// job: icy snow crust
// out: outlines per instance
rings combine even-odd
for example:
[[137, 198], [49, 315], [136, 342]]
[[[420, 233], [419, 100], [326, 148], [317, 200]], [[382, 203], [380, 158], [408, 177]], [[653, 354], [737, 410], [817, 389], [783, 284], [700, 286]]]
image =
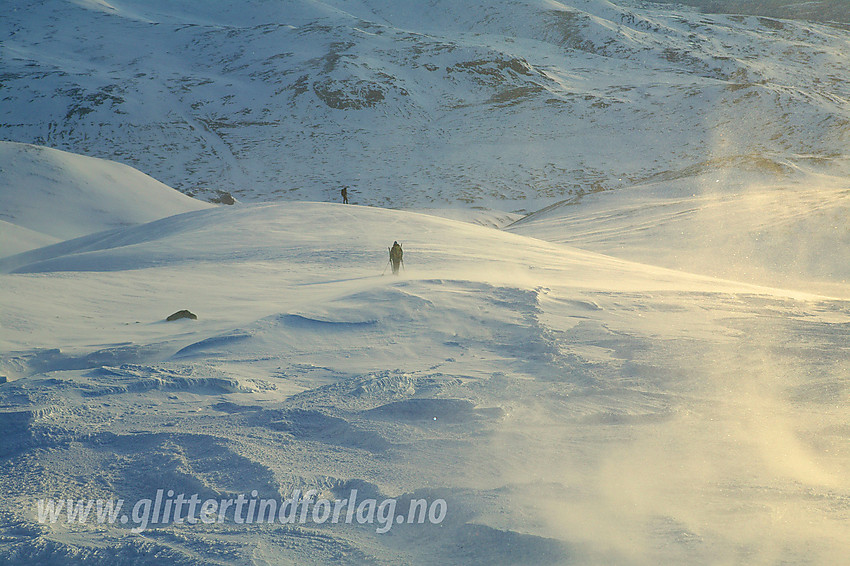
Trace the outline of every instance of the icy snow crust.
[[[840, 563], [850, 548], [847, 436], [850, 304], [845, 300], [706, 277], [628, 261], [474, 224], [405, 211], [305, 202], [178, 210], [163, 218], [158, 184], [86, 186], [155, 220], [86, 235], [0, 259], [0, 371], [8, 381], [0, 385], [0, 562], [7, 564], [713, 564]], [[296, 490], [317, 489], [325, 499], [345, 498], [354, 487], [364, 496], [445, 499], [449, 513], [440, 525], [396, 525], [384, 535], [368, 524], [154, 525], [137, 535], [126, 525], [38, 524], [36, 498], [153, 498], [158, 488], [219, 499], [257, 491], [263, 497], [283, 499]], [[80, 197], [67, 196], [66, 219], [81, 218], [77, 231], [103, 227], [84, 186]], [[11, 188], [31, 225], [42, 225], [44, 194]], [[406, 268], [399, 277], [381, 274], [393, 239], [404, 243]], [[198, 315], [198, 321], [163, 322], [166, 316], [185, 307]], [[71, 195], [58, 176], [51, 194]]]

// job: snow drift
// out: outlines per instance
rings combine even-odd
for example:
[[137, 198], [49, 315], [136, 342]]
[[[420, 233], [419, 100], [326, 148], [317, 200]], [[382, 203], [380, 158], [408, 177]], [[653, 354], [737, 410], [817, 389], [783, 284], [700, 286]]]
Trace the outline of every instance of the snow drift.
[[0, 215], [3, 245], [0, 255], [8, 255], [54, 242], [114, 228], [141, 223], [187, 211], [208, 208], [212, 206], [190, 198], [128, 166], [113, 162], [71, 154], [43, 147], [0, 141], [0, 197], [3, 203], [3, 211]]

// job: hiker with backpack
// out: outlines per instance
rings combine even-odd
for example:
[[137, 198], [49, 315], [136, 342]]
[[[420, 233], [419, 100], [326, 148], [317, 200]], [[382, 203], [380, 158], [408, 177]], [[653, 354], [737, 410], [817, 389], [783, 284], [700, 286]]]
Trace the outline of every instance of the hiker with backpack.
[[400, 266], [403, 265], [403, 251], [401, 245], [396, 241], [394, 241], [393, 246], [389, 250], [389, 260], [391, 264], [393, 274], [398, 275]]

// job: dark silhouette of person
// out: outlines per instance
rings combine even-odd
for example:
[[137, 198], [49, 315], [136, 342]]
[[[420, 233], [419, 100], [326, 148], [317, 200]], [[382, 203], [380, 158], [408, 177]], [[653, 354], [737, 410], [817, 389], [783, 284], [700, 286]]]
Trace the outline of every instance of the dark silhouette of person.
[[393, 274], [398, 275], [400, 266], [403, 264], [403, 251], [401, 245], [396, 241], [395, 241], [389, 251], [391, 265]]
[[341, 190], [341, 195], [343, 200], [343, 204], [347, 204], [349, 203], [347, 187], [343, 187]]

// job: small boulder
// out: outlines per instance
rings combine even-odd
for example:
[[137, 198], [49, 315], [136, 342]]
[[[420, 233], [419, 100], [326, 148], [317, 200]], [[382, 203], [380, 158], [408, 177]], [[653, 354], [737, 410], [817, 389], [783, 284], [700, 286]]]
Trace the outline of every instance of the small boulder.
[[167, 321], [173, 321], [185, 318], [193, 320], [197, 320], [197, 315], [189, 311], [184, 309], [176, 312], [166, 318]]
[[233, 205], [237, 202], [229, 192], [217, 190], [218, 196], [210, 199], [210, 203], [214, 203], [228, 205]]

